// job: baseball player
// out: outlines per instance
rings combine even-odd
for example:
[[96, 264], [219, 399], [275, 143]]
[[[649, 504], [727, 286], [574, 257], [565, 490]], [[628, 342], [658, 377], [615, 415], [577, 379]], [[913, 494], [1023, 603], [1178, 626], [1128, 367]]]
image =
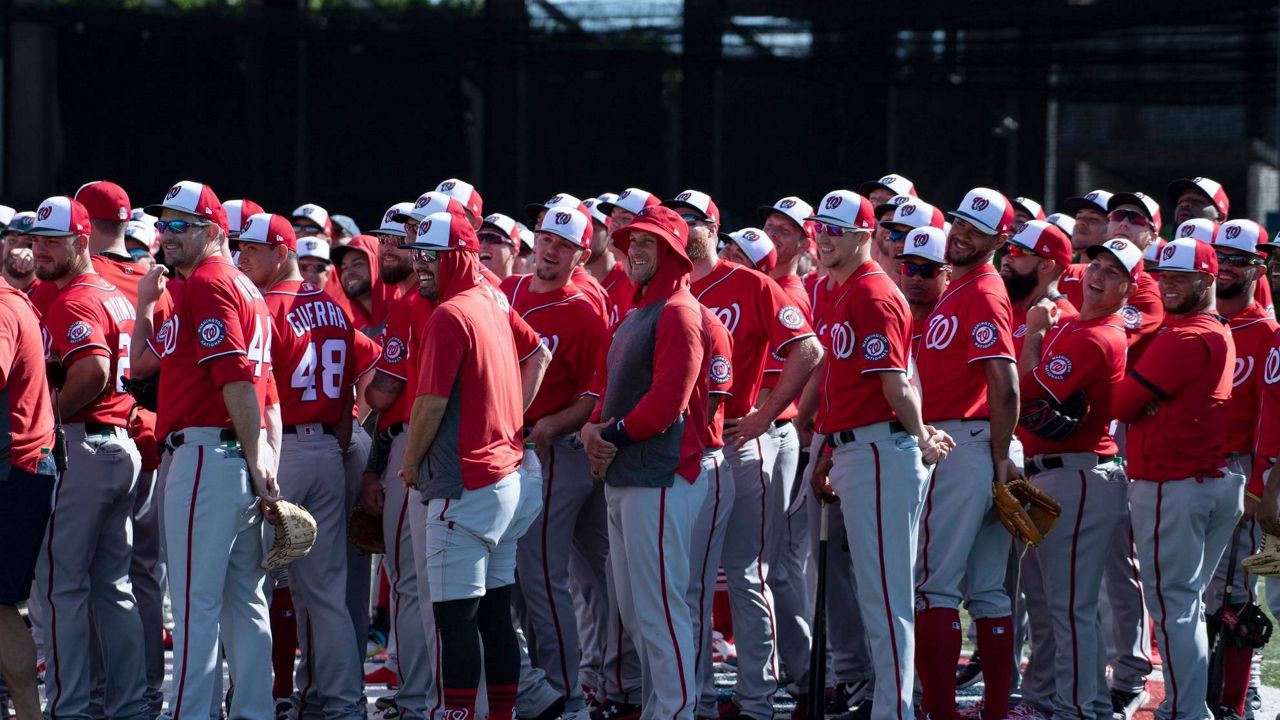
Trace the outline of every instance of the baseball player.
[[365, 235], [355, 237], [348, 245], [330, 247], [331, 261], [338, 270], [338, 279], [341, 283], [343, 299], [338, 304], [346, 306], [355, 323], [356, 328], [371, 338], [380, 334], [396, 301], [400, 296], [407, 278], [402, 278], [401, 283], [388, 283], [382, 278], [379, 259], [381, 242], [379, 237]]
[[521, 246], [520, 232], [514, 219], [500, 213], [493, 213], [483, 219], [477, 234], [481, 244], [479, 259], [486, 268], [502, 281], [515, 274], [515, 262]]
[[947, 454], [949, 439], [922, 424], [919, 397], [908, 379], [911, 321], [906, 301], [872, 257], [873, 214], [868, 199], [840, 189], [825, 196], [814, 217], [820, 241], [831, 247], [830, 275], [839, 286], [830, 315], [826, 361], [818, 376], [823, 390], [814, 428], [827, 438], [811, 479], [817, 496], [826, 503], [844, 497], [841, 508], [851, 545], [868, 551], [851, 553], [861, 612], [871, 646], [877, 689], [865, 715], [878, 719], [913, 717], [914, 614], [912, 573], [920, 509], [928, 476], [926, 467]]
[[[324, 207], [311, 203], [306, 203], [296, 208], [291, 215], [295, 237], [318, 237], [326, 242], [332, 242], [333, 226], [329, 213]], [[242, 216], [246, 221], [251, 215], [246, 214]]]
[[549, 683], [565, 700], [566, 711], [579, 711], [586, 705], [579, 677], [581, 653], [570, 582], [571, 564], [580, 566], [572, 576], [591, 585], [578, 593], [591, 597], [590, 619], [604, 627], [608, 619], [605, 569], [609, 552], [603, 487], [592, 479], [589, 462], [576, 433], [590, 415], [595, 399], [584, 395], [608, 335], [603, 316], [571, 278], [589, 247], [593, 230], [590, 218], [575, 209], [559, 207], [545, 213], [536, 233], [535, 274], [521, 276], [505, 291], [515, 311], [537, 332], [552, 358], [538, 393], [524, 415], [525, 441], [533, 443], [542, 462], [543, 510], [517, 548], [517, 571], [524, 602], [522, 624], [530, 640], [534, 664], [546, 672]]
[[912, 315], [912, 357], [918, 356], [925, 322], [950, 280], [951, 272], [945, 256], [946, 236], [942, 230], [932, 226], [912, 230], [904, 240], [903, 251], [895, 258], [902, 263], [899, 284]]
[[1011, 200], [1014, 210], [1014, 222], [1011, 230], [1015, 235], [1022, 230], [1026, 223], [1032, 220], [1047, 221], [1046, 215], [1041, 204], [1032, 198], [1026, 197], [1016, 197]]
[[876, 208], [887, 203], [895, 196], [902, 196], [919, 197], [913, 182], [903, 175], [890, 173], [877, 180], [867, 181], [860, 184], [856, 193], [869, 201], [872, 208]]
[[[1049, 624], [1049, 643], [1033, 642], [1034, 662], [1052, 666], [1047, 688], [1024, 686], [1025, 700], [1049, 714], [1082, 718], [1110, 718], [1112, 705], [1105, 681], [1105, 647], [1097, 608], [1107, 552], [1118, 525], [1124, 524], [1127, 483], [1114, 439], [1109, 434], [1111, 398], [1125, 371], [1126, 336], [1120, 312], [1141, 270], [1141, 252], [1129, 241], [1119, 238], [1085, 250], [1091, 259], [1084, 281], [1084, 303], [1078, 317], [1062, 309], [1052, 298], [1044, 297], [1027, 311], [1025, 337], [1019, 361], [1022, 395], [1019, 435], [1024, 444], [1029, 481], [1062, 504], [1059, 532], [1050, 533], [1033, 553], [1032, 564], [1043, 599], [1034, 604], [1033, 625]], [[1032, 220], [1012, 242], [1021, 245], [1043, 230]], [[1065, 235], [1054, 245], [1065, 251]]]
[[616, 195], [607, 194], [597, 198], [586, 198], [583, 203], [589, 211], [593, 227], [591, 254], [583, 266], [600, 284], [605, 291], [608, 301], [608, 314], [607, 323], [611, 327], [617, 323], [626, 309], [631, 293], [625, 263], [616, 258], [609, 243], [610, 218], [601, 211], [600, 204], [608, 199], [616, 201]]
[[331, 245], [343, 245], [348, 244], [352, 238], [361, 234], [360, 228], [352, 218], [346, 215], [337, 214], [333, 214], [330, 219], [332, 224]]
[[0, 434], [0, 470], [5, 478], [0, 504], [0, 544], [6, 551], [0, 554], [0, 648], [0, 676], [20, 718], [39, 718], [41, 713], [36, 672], [36, 648], [17, 606], [29, 599], [56, 482], [54, 455], [54, 420], [44, 362], [44, 344], [35, 308], [20, 290], [0, 283], [0, 404], [6, 431]]
[[298, 259], [299, 271], [304, 279], [321, 290], [325, 290], [332, 276], [333, 264], [330, 257], [330, 249], [328, 244], [314, 238], [305, 238], [298, 242]]
[[483, 212], [483, 200], [479, 192], [471, 183], [455, 178], [451, 178], [441, 182], [433, 191], [440, 193], [455, 200], [462, 205], [466, 218], [474, 228], [478, 230], [485, 216]]
[[1227, 325], [1215, 314], [1214, 282], [1219, 267], [1213, 247], [1190, 238], [1171, 241], [1160, 254], [1159, 283], [1167, 319], [1142, 358], [1129, 364], [1128, 374], [1115, 393], [1112, 409], [1120, 421], [1128, 423], [1128, 456], [1130, 515], [1143, 572], [1145, 600], [1155, 624], [1166, 677], [1166, 698], [1157, 711], [1160, 718], [1208, 718], [1210, 713], [1205, 705], [1208, 651], [1201, 597], [1241, 515], [1244, 478], [1225, 465], [1224, 443], [1229, 423], [1229, 404], [1235, 356]]
[[1012, 206], [1002, 194], [986, 188], [971, 189], [955, 212], [945, 257], [953, 267], [952, 281], [927, 320], [918, 363], [925, 421], [956, 439], [957, 447], [936, 469], [926, 497], [917, 568], [917, 667], [922, 685], [924, 710], [937, 719], [950, 720], [955, 714], [956, 667], [961, 643], [958, 607], [962, 599], [978, 627], [978, 649], [984, 660], [983, 720], [1000, 720], [1007, 715], [1012, 666], [1013, 631], [1010, 599], [1003, 588], [1011, 537], [1000, 524], [993, 509], [991, 482], [1006, 482], [1018, 473], [1021, 450], [1013, 436], [1018, 414], [1018, 390], [1010, 325], [1011, 307], [1004, 286], [991, 263], [994, 252], [1007, 240], [1013, 219]]
[[[142, 624], [146, 666], [146, 699], [153, 717], [159, 714], [163, 701], [162, 686], [165, 668], [164, 649], [163, 602], [165, 575], [161, 560], [161, 544], [156, 482], [160, 461], [155, 435], [155, 414], [135, 406], [129, 417], [128, 431], [140, 454], [141, 464], [132, 512], [132, 551], [130, 579]], [[85, 208], [90, 220], [89, 244], [94, 270], [123, 294], [129, 305], [136, 307], [138, 286], [150, 266], [128, 251], [126, 236], [131, 203], [123, 188], [109, 181], [94, 181], [81, 186], [75, 197]], [[157, 304], [153, 323], [163, 323], [172, 312], [172, 300], [166, 292]], [[94, 688], [102, 687], [101, 668], [95, 665]]]
[[[1236, 359], [1233, 371], [1229, 424], [1224, 446], [1226, 466], [1236, 473], [1247, 477], [1252, 473], [1260, 406], [1261, 376], [1272, 340], [1280, 327], [1256, 298], [1256, 290], [1263, 260], [1257, 249], [1258, 242], [1267, 240], [1266, 230], [1252, 220], [1232, 220], [1222, 225], [1212, 243], [1220, 266], [1215, 287], [1216, 310], [1228, 319]], [[1206, 612], [1212, 616], [1222, 604], [1223, 591], [1229, 573], [1233, 578], [1230, 600], [1235, 608], [1254, 600], [1256, 581], [1238, 563], [1259, 549], [1262, 534], [1251, 515], [1235, 535], [1238, 541], [1236, 568], [1229, 568], [1229, 553], [1225, 553], [1205, 593]], [[1229, 645], [1226, 650], [1224, 680], [1221, 703], [1243, 719], [1254, 649]]]
[[[605, 289], [585, 267], [585, 260], [573, 269], [571, 279], [592, 303], [607, 322], [611, 312], [609, 295]], [[585, 202], [567, 193], [559, 193], [541, 206], [531, 204], [526, 207], [526, 211], [534, 220], [535, 227], [540, 226], [546, 213], [553, 209], [562, 208], [572, 208], [589, 217], [591, 211]]]
[[1076, 315], [1076, 309], [1058, 289], [1058, 283], [1063, 273], [1071, 264], [1070, 239], [1056, 227], [1042, 220], [1032, 220], [1023, 223], [1022, 229], [1011, 236], [1000, 268], [1000, 274], [1011, 304], [1011, 323], [1015, 353], [1020, 353], [1027, 331], [1026, 316], [1030, 308], [1039, 304], [1041, 300], [1049, 300], [1065, 316]]
[[876, 224], [873, 228], [875, 236], [872, 250], [873, 258], [896, 283], [897, 264], [893, 260], [893, 253], [888, 250], [890, 244], [887, 231], [879, 225], [880, 221], [892, 214], [892, 209], [910, 198], [918, 197], [913, 183], [908, 179], [900, 175], [890, 174], [876, 180], [864, 182], [858, 186], [858, 194], [868, 199], [874, 211]]
[[[426, 571], [441, 645], [443, 694], [446, 714], [466, 720], [475, 712], [476, 693], [481, 675], [481, 642], [490, 718], [512, 720], [520, 672], [520, 650], [510, 614], [512, 587], [515, 581], [516, 542], [536, 515], [537, 507], [521, 507], [520, 415], [536, 394], [550, 355], [527, 324], [512, 318], [506, 299], [479, 274], [479, 244], [472, 226], [456, 213], [441, 212], [428, 215], [407, 234], [422, 296], [436, 304], [415, 347], [421, 355], [401, 477], [406, 485], [418, 488], [427, 504], [425, 546], [419, 572]], [[532, 345], [533, 349], [520, 357], [515, 349]]]
[[705, 351], [708, 339], [701, 309], [685, 285], [691, 265], [683, 247], [690, 230], [669, 207], [643, 207], [631, 223], [612, 232], [613, 244], [628, 255], [631, 281], [637, 288], [631, 311], [617, 327], [592, 387], [600, 401], [581, 433], [595, 476], [605, 481], [609, 518], [610, 557], [622, 621], [639, 652], [644, 678], [644, 717], [667, 717], [691, 720], [695, 715], [693, 633], [687, 596], [691, 570], [689, 554], [695, 517], [708, 491], [702, 445], [707, 441], [709, 359]]
[[[726, 720], [742, 715], [759, 720], [772, 716], [771, 698], [777, 687], [776, 631], [772, 592], [767, 584], [769, 562], [775, 554], [778, 538], [773, 525], [774, 488], [772, 477], [779, 443], [768, 432], [781, 413], [798, 395], [822, 355], [821, 348], [800, 309], [795, 306], [774, 282], [758, 271], [720, 261], [714, 254], [720, 219], [718, 207], [704, 192], [686, 191], [687, 199], [674, 201], [690, 229], [687, 251], [693, 266], [690, 290], [697, 299], [719, 317], [734, 337], [732, 397], [725, 402], [726, 459], [735, 483], [734, 505], [727, 525], [721, 564], [728, 580], [739, 672], [733, 698], [718, 709]], [[776, 386], [764, 399], [757, 398], [769, 349], [786, 360]]]
[[308, 555], [290, 564], [289, 584], [305, 670], [297, 679], [297, 709], [302, 716], [312, 704], [329, 717], [362, 717], [360, 650], [346, 602], [346, 482], [342, 456], [351, 437], [353, 388], [359, 376], [371, 369], [377, 353], [356, 351], [357, 339], [372, 343], [354, 331], [345, 313], [321, 290], [303, 280], [297, 268], [296, 241], [290, 222], [282, 217], [264, 213], [249, 217], [240, 236], [240, 268], [260, 289], [274, 323], [273, 364], [291, 379], [279, 391], [282, 428], [279, 484], [284, 497], [307, 508], [317, 523], [316, 543]]
[[271, 319], [260, 293], [223, 255], [228, 220], [215, 194], [207, 185], [184, 180], [171, 188], [161, 203], [146, 209], [161, 218], [157, 223], [165, 256], [186, 279], [171, 317], [153, 335], [152, 314], [165, 283], [161, 266], [150, 271], [141, 283], [131, 349], [131, 371], [145, 376], [161, 369], [157, 425], [168, 432], [163, 517], [174, 618], [174, 680], [169, 712], [174, 719], [204, 717], [214, 690], [219, 644], [224, 645], [235, 692], [230, 711], [236, 716], [263, 718], [272, 717], [271, 682], [265, 666], [270, 650], [262, 555], [262, 517], [279, 498], [275, 480], [276, 454], [265, 433], [271, 365]]
[[91, 689], [88, 642], [94, 630], [88, 610], [93, 609], [105, 664], [113, 671], [106, 677], [105, 712], [111, 717], [147, 718], [149, 712], [144, 700], [145, 664], [141, 622], [128, 578], [131, 559], [132, 510], [141, 457], [126, 431], [133, 402], [120, 383], [128, 368], [126, 359], [134, 312], [124, 295], [94, 272], [89, 252], [90, 219], [83, 205], [67, 196], [45, 199], [29, 232], [37, 237], [33, 247], [37, 277], [59, 289], [41, 319], [48, 342], [47, 358], [66, 372], [57, 399], [67, 432], [68, 469], [59, 482], [37, 570], [37, 590], [49, 605], [45, 642], [49, 664], [49, 714], [85, 715], [89, 712]]
[[27, 294], [39, 283], [34, 270], [34, 261], [31, 251], [33, 238], [25, 234], [35, 220], [35, 213], [31, 211], [16, 214], [3, 233], [3, 261], [0, 265], [0, 274], [9, 286]]

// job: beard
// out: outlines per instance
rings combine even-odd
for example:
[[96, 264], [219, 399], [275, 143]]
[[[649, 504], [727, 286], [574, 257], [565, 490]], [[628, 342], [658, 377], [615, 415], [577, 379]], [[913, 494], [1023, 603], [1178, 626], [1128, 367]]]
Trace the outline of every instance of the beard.
[[1228, 285], [1222, 284], [1220, 280], [1216, 286], [1215, 293], [1217, 298], [1230, 300], [1238, 297], [1245, 291], [1247, 282], [1242, 279]]
[[371, 293], [371, 281], [366, 278], [343, 283], [343, 293], [350, 299], [354, 300]]
[[1015, 271], [1008, 275], [1002, 274], [1001, 276], [1004, 283], [1011, 303], [1018, 303], [1028, 298], [1037, 286], [1038, 279], [1035, 274], [1019, 274]]
[[690, 228], [689, 240], [686, 246], [686, 251], [687, 255], [692, 262], [697, 262], [710, 256], [711, 253], [708, 247], [711, 239], [707, 230], [701, 227]]
[[1171, 306], [1166, 304], [1165, 309], [1166, 313], [1174, 315], [1185, 315], [1190, 313], [1202, 304], [1207, 290], [1203, 281], [1198, 281], [1197, 285], [1186, 299], [1176, 305]]
[[408, 278], [412, 272], [412, 268], [397, 263], [389, 265], [385, 261], [380, 262], [381, 280], [390, 285], [396, 285]]
[[61, 261], [46, 270], [42, 270], [38, 265], [35, 271], [36, 277], [42, 281], [55, 281], [64, 277], [71, 271], [74, 261], [74, 256], [69, 255]]

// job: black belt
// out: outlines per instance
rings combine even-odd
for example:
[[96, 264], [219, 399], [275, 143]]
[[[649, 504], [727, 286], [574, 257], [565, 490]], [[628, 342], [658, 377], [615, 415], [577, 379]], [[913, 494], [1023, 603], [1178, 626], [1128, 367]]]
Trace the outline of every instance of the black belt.
[[123, 430], [124, 428], [108, 424], [91, 421], [87, 421], [83, 423], [86, 435], [113, 435], [118, 430]]
[[[186, 441], [184, 432], [176, 432], [170, 434], [166, 440], [167, 445], [175, 449], [181, 447]], [[218, 439], [222, 442], [238, 442], [238, 438], [234, 429], [221, 429]]]
[[[840, 445], [848, 444], [857, 440], [854, 430], [846, 430], [827, 435], [825, 442], [826, 446], [833, 449]], [[897, 420], [889, 421], [889, 428], [891, 433], [906, 432], [906, 428]]]
[[383, 430], [379, 431], [379, 435], [385, 442], [393, 439], [404, 432], [408, 428], [404, 422], [397, 422], [392, 424]]
[[[1048, 455], [1039, 460], [1031, 459], [1027, 460], [1026, 465], [1027, 471], [1032, 474], [1049, 470], [1062, 469], [1065, 465], [1062, 455]], [[1116, 456], [1093, 455], [1096, 464], [1100, 465], [1114, 461]]]
[[[322, 432], [327, 435], [336, 435], [336, 431], [335, 426], [328, 424], [321, 424]], [[283, 428], [284, 432], [296, 434], [300, 426], [296, 425], [284, 425]]]
[[789, 419], [778, 419], [773, 422], [772, 425], [775, 429], [784, 427], [785, 425], [789, 424], [793, 421]]

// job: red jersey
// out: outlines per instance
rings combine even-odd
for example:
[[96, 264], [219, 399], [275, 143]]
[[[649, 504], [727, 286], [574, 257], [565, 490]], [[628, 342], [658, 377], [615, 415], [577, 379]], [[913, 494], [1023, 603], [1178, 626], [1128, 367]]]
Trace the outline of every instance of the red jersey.
[[[128, 300], [136, 306], [140, 281], [146, 274], [147, 268], [130, 258], [122, 259], [114, 255], [92, 255], [91, 260], [94, 270], [126, 296]], [[172, 312], [173, 304], [171, 295], [167, 289], [156, 303], [152, 321], [154, 326], [162, 325]]]
[[53, 446], [54, 419], [45, 369], [42, 333], [35, 309], [25, 294], [0, 281], [0, 398], [0, 410], [8, 432], [0, 433], [0, 456], [5, 457], [10, 464], [31, 474], [36, 471], [40, 460]]
[[[1226, 453], [1252, 453], [1255, 446], [1255, 437], [1260, 409], [1262, 387], [1255, 372], [1255, 368], [1261, 371], [1276, 332], [1280, 327], [1260, 303], [1254, 302], [1236, 314], [1229, 317], [1230, 332], [1235, 352], [1235, 359], [1230, 405], [1230, 417], [1224, 449]], [[1277, 434], [1273, 425], [1269, 433]]]
[[1156, 279], [1146, 272], [1141, 272], [1137, 281], [1137, 287], [1122, 309], [1121, 314], [1128, 336], [1129, 349], [1128, 362], [1130, 366], [1138, 362], [1164, 321], [1165, 315]]
[[1083, 263], [1073, 263], [1065, 270], [1058, 282], [1059, 291], [1064, 294], [1072, 306], [1076, 308], [1083, 308], [1084, 277], [1088, 262]]
[[378, 371], [405, 382], [405, 387], [389, 408], [378, 412], [377, 430], [385, 430], [393, 424], [408, 421], [417, 379], [416, 367], [410, 361], [413, 338], [422, 336], [421, 332], [434, 307], [433, 303], [414, 292], [394, 305], [383, 327], [379, 340], [382, 350], [375, 367]]
[[48, 307], [42, 322], [46, 337], [47, 359], [68, 367], [84, 357], [98, 356], [108, 358], [108, 384], [101, 394], [64, 421], [70, 423], [96, 422], [123, 428], [127, 426], [134, 399], [124, 389], [122, 379], [127, 376], [131, 335], [135, 316], [135, 306], [114, 286], [99, 276], [90, 273], [82, 275], [70, 281], [53, 300]]
[[337, 424], [342, 417], [344, 401], [360, 376], [372, 368], [372, 360], [366, 357], [366, 364], [360, 365], [355, 346], [357, 335], [345, 312], [327, 293], [310, 283], [300, 280], [286, 280], [266, 291], [263, 297], [273, 321], [272, 365], [278, 376], [281, 419], [284, 426], [312, 423]]
[[1260, 359], [1261, 367], [1257, 368], [1260, 399], [1260, 404], [1256, 427], [1254, 452], [1256, 461], [1280, 456], [1280, 432], [1274, 431], [1280, 424], [1280, 331], [1273, 335], [1265, 354], [1265, 359]]
[[530, 288], [532, 276], [522, 275], [505, 291], [513, 308], [537, 333], [552, 355], [536, 397], [524, 414], [524, 426], [531, 426], [543, 417], [557, 413], [574, 403], [587, 390], [593, 372], [599, 365], [608, 330], [596, 307], [579, 286], [572, 281], [563, 288], [544, 293], [535, 293]]
[[582, 266], [578, 265], [572, 271], [571, 280], [583, 294], [600, 316], [603, 321], [607, 322], [610, 315], [610, 302], [607, 292], [597, 280]]
[[[732, 337], [721, 321], [703, 305], [702, 312], [707, 333], [704, 351], [707, 358], [706, 394], [708, 403], [712, 396], [719, 396], [722, 401], [732, 396]], [[713, 415], [709, 417], [706, 425], [707, 433], [702, 446], [709, 449], [723, 448], [725, 444], [723, 438], [724, 408], [721, 402]], [[695, 396], [698, 392], [700, 383], [695, 389]]]
[[1273, 301], [1269, 279], [1263, 275], [1256, 284], [1254, 299], [1267, 315], [1274, 318], [1275, 317]]
[[822, 381], [822, 392], [814, 427], [817, 432], [828, 434], [896, 419], [896, 415], [884, 396], [880, 372], [907, 372], [912, 321], [906, 301], [896, 286], [873, 260], [860, 265], [839, 289], [831, 315], [827, 343], [827, 361]]
[[754, 407], [761, 384], [765, 360], [771, 348], [783, 357], [790, 343], [814, 335], [803, 313], [770, 278], [755, 270], [720, 261], [710, 273], [692, 284], [690, 290], [696, 299], [715, 313], [732, 335], [734, 340], [733, 371], [733, 395], [726, 404], [726, 417], [737, 418], [748, 414]]
[[[426, 323], [422, 339], [414, 348], [420, 352], [416, 396], [431, 395], [448, 398], [444, 421], [433, 445], [454, 442], [449, 452], [456, 455], [462, 486], [471, 491], [497, 482], [517, 469], [522, 461], [522, 394], [515, 340], [511, 331], [509, 306], [497, 290], [484, 283], [455, 293], [435, 307]], [[456, 414], [455, 436], [448, 438], [449, 415]], [[431, 474], [443, 471], [436, 466], [432, 452]]]
[[600, 283], [607, 295], [609, 306], [608, 326], [613, 327], [620, 321], [630, 307], [631, 299], [635, 289], [628, 277], [626, 263], [620, 261], [615, 263]]
[[[1026, 319], [1028, 309], [1020, 303], [1011, 304], [1011, 325], [1015, 359], [1020, 356], [1027, 332]], [[1051, 299], [1061, 312], [1059, 324], [1078, 315], [1078, 311], [1064, 295], [1059, 295]]]
[[1078, 428], [1065, 440], [1054, 442], [1039, 437], [1018, 426], [1016, 434], [1023, 444], [1026, 457], [1042, 454], [1089, 452], [1105, 456], [1115, 456], [1119, 451], [1109, 431], [1113, 393], [1124, 377], [1127, 341], [1123, 322], [1118, 315], [1108, 315], [1085, 321], [1074, 318], [1062, 320], [1047, 332], [1041, 347], [1041, 358], [1037, 365], [1021, 379], [1022, 403], [1045, 398], [1059, 404], [1081, 391], [1087, 397], [1088, 411]]
[[203, 260], [186, 280], [175, 301], [174, 313], [147, 342], [149, 347], [161, 360], [157, 424], [161, 435], [194, 426], [234, 429], [220, 390], [224, 384], [241, 381], [253, 383], [261, 412], [265, 410], [271, 367], [272, 322], [262, 295], [249, 279], [233, 267], [227, 259], [219, 255]]
[[37, 280], [29, 290], [27, 296], [30, 301], [41, 317], [47, 311], [49, 306], [59, 293], [60, 289], [55, 282], [49, 281], [41, 281]]
[[[781, 289], [802, 312], [809, 323], [813, 327], [812, 310], [808, 292], [798, 276], [793, 274], [774, 279]], [[773, 390], [780, 377], [783, 366], [783, 361], [776, 353], [771, 352], [766, 359], [762, 388]], [[798, 415], [797, 401], [792, 401], [777, 418], [781, 420], [792, 420]]]
[[989, 415], [985, 369], [973, 363], [995, 359], [1015, 361], [1010, 325], [1012, 311], [1003, 282], [992, 265], [987, 264], [952, 282], [940, 297], [924, 324], [923, 337], [917, 364], [922, 393], [923, 416], [926, 422], [966, 419], [987, 419]]
[[[1203, 312], [1183, 318], [1168, 317], [1141, 359], [1129, 365], [1129, 373], [1116, 391], [1113, 411], [1120, 421], [1130, 423], [1127, 438], [1127, 460], [1131, 479], [1152, 481], [1177, 480], [1197, 476], [1216, 476], [1224, 464], [1224, 447], [1230, 411], [1228, 407], [1235, 359], [1235, 355], [1228, 328], [1218, 316]], [[1150, 400], [1156, 400], [1160, 405], [1155, 415], [1146, 415], [1144, 408]]]

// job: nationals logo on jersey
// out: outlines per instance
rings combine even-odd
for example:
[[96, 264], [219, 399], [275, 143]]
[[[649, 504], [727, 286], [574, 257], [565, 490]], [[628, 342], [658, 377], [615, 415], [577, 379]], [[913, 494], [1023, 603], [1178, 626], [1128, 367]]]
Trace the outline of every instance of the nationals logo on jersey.
[[884, 334], [875, 333], [865, 337], [862, 342], [861, 347], [864, 358], [869, 361], [878, 361], [883, 359], [888, 356], [890, 349], [889, 341]]
[[542, 344], [549, 350], [550, 354], [554, 357], [558, 349], [560, 339], [558, 335], [547, 336], [541, 337]]
[[709, 308], [714, 315], [723, 323], [731, 335], [735, 333], [740, 319], [741, 312], [739, 304], [735, 302], [724, 308]]
[[1142, 314], [1140, 310], [1134, 306], [1126, 303], [1121, 310], [1121, 317], [1125, 326], [1126, 330], [1135, 330], [1140, 327], [1142, 319]]
[[998, 341], [998, 331], [994, 323], [987, 321], [983, 321], [976, 324], [971, 333], [973, 342], [975, 346], [981, 349], [986, 349], [991, 347]]
[[1251, 377], [1255, 362], [1252, 356], [1236, 357], [1233, 380], [1233, 387], [1238, 387]]
[[220, 344], [226, 337], [227, 331], [226, 326], [220, 319], [214, 318], [208, 318], [200, 323], [197, 330], [197, 335], [200, 343], [207, 348], [213, 348]]
[[387, 340], [383, 353], [383, 356], [386, 361], [393, 364], [401, 362], [405, 356], [405, 347], [401, 339], [393, 337]]
[[943, 350], [949, 346], [958, 329], [958, 318], [954, 316], [935, 316], [930, 319], [924, 338], [926, 348], [936, 350]]
[[832, 351], [838, 359], [846, 359], [852, 356], [855, 345], [855, 334], [851, 325], [847, 320], [830, 326], [830, 340]]
[[720, 385], [725, 385], [730, 383], [731, 377], [731, 365], [729, 359], [722, 355], [715, 355], [711, 358], [709, 373], [710, 380], [714, 383]]
[[1273, 347], [1269, 351], [1264, 367], [1263, 382], [1269, 385], [1280, 381], [1280, 349]]
[[176, 348], [179, 325], [179, 316], [175, 314], [170, 316], [162, 326], [157, 334], [156, 338], [162, 349], [164, 357], [172, 354]]
[[70, 343], [75, 344], [82, 342], [90, 336], [92, 332], [92, 328], [87, 322], [81, 321], [75, 321], [68, 327], [67, 334], [67, 338]]
[[1070, 375], [1073, 366], [1071, 360], [1065, 356], [1061, 355], [1055, 355], [1048, 360], [1044, 366], [1046, 375], [1055, 380], [1062, 380]]
[[1024, 322], [1017, 327], [1012, 334], [1014, 338], [1024, 338], [1027, 332], [1027, 327]]
[[785, 306], [780, 311], [778, 317], [780, 323], [785, 327], [792, 330], [798, 330], [803, 326], [804, 322], [803, 316], [797, 308], [793, 306]]

